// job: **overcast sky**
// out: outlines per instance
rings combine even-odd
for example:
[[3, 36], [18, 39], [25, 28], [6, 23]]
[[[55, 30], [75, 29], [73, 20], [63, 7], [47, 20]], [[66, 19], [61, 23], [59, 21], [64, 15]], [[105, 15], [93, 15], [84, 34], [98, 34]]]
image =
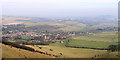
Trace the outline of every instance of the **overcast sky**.
[[90, 16], [105, 15], [112, 15], [117, 16], [118, 2], [118, 0], [1, 0], [2, 10], [2, 14], [5, 15], [9, 15], [24, 16], [42, 17], [75, 17]]

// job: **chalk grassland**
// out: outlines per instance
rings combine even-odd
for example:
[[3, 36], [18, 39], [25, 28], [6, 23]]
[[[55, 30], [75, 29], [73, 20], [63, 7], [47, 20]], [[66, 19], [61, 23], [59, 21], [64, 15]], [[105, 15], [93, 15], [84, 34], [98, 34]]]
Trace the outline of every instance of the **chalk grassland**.
[[33, 45], [35, 46], [29, 45], [25, 45], [27, 46], [35, 49], [35, 50], [43, 52], [51, 55], [51, 56], [56, 55], [57, 56], [64, 57], [60, 55], [61, 54], [56, 52], [49, 50], [51, 49], [48, 49], [49, 46], [42, 45], [44, 46], [40, 45], [42, 46], [38, 45]]
[[[33, 48], [38, 50], [44, 51], [48, 53], [55, 54], [55, 55], [60, 55], [60, 53], [62, 53], [61, 57], [64, 57], [64, 58], [90, 58], [93, 57], [94, 55], [97, 55], [97, 54], [103, 54], [106, 53], [106, 50], [93, 50], [93, 49], [82, 49], [82, 48], [69, 48], [69, 47], [64, 47], [64, 44], [51, 44], [51, 45], [46, 45], [45, 47], [44, 45], [39, 45], [39, 47], [42, 47], [42, 49], [39, 49], [37, 47], [31, 46]], [[50, 51], [51, 48], [53, 51]], [[30, 45], [29, 45], [30, 46]]]
[[38, 53], [25, 50], [16, 48], [14, 47], [11, 48], [10, 46], [2, 44], [2, 57], [5, 58], [51, 58], [53, 57], [49, 56]]
[[106, 48], [110, 45], [117, 45], [118, 43], [117, 44], [118, 40], [118, 33], [116, 32], [104, 32], [100, 33], [94, 34], [82, 36], [72, 37], [72, 39], [68, 44], [68, 46], [72, 46], [83, 47], [98, 48]]

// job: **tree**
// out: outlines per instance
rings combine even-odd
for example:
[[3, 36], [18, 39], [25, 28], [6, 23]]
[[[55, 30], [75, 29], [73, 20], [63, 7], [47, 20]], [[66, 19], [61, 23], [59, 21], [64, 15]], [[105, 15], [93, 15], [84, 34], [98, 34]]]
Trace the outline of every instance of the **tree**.
[[118, 50], [118, 45], [109, 45], [108, 49], [113, 52]]

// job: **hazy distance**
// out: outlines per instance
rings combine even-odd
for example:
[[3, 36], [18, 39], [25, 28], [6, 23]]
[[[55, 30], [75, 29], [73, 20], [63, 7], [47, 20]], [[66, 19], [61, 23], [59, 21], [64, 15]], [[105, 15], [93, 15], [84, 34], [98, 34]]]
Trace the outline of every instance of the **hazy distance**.
[[117, 16], [118, 4], [118, 0], [3, 0], [1, 1], [2, 5], [2, 14], [5, 15], [21, 16], [25, 16], [38, 17], [83, 17], [90, 16], [105, 15], [110, 15]]

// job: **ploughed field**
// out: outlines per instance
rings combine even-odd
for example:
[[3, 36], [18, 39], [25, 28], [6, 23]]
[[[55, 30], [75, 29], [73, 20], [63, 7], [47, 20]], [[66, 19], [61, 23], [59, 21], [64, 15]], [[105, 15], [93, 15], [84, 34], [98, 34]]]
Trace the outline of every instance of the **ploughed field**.
[[84, 35], [75, 37], [72, 37], [70, 41], [68, 42], [67, 46], [81, 47], [85, 47], [94, 48], [106, 48], [104, 49], [108, 48], [109, 45], [117, 45], [118, 43], [118, 33], [116, 32], [104, 32], [100, 33], [92, 34], [88, 35]]

